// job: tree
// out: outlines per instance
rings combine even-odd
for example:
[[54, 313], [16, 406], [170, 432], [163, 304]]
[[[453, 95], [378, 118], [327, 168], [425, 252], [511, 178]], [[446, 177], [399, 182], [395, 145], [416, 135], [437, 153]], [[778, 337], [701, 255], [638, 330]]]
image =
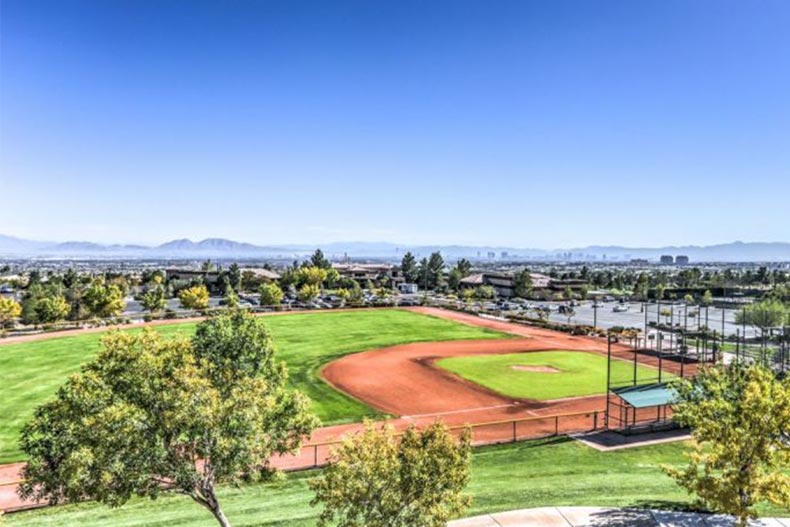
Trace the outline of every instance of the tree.
[[709, 306], [713, 304], [713, 296], [710, 290], [706, 290], [703, 295], [702, 299], [702, 303], [706, 306]]
[[12, 298], [0, 296], [0, 329], [4, 328], [15, 319], [21, 316], [22, 312], [22, 306]]
[[440, 252], [435, 252], [430, 255], [428, 262], [428, 277], [431, 288], [435, 288], [441, 285], [445, 264]]
[[461, 282], [463, 276], [460, 270], [454, 267], [448, 274], [448, 278], [447, 283], [449, 289], [453, 291], [459, 291]]
[[241, 270], [238, 264], [234, 262], [234, 263], [229, 266], [228, 270], [227, 275], [229, 282], [230, 287], [237, 292], [241, 292], [242, 284], [242, 275]]
[[63, 320], [67, 317], [71, 309], [70, 305], [62, 295], [49, 295], [37, 300], [35, 307], [35, 314], [37, 322], [42, 324], [53, 323]]
[[461, 295], [464, 301], [468, 303], [472, 301], [476, 294], [476, 290], [472, 288], [465, 288], [461, 290]]
[[482, 285], [475, 288], [475, 298], [482, 300], [488, 300], [496, 298], [496, 290], [492, 286], [488, 285]]
[[141, 305], [151, 313], [156, 313], [166, 308], [167, 304], [167, 296], [164, 288], [160, 283], [154, 287], [149, 289], [140, 298]]
[[464, 258], [460, 258], [456, 263], [455, 267], [459, 272], [462, 278], [469, 276], [471, 273], [472, 266], [470, 261]]
[[694, 303], [694, 296], [690, 295], [692, 294], [687, 294], [685, 295], [684, 296], [684, 302], [686, 305], [690, 305]]
[[428, 259], [426, 258], [422, 258], [419, 263], [417, 273], [419, 284], [422, 288], [424, 292], [428, 291], [431, 287], [431, 276]]
[[768, 501], [784, 507], [790, 507], [790, 430], [790, 380], [779, 381], [771, 370], [758, 366], [733, 365], [705, 369], [696, 378], [676, 381], [673, 386], [677, 393], [676, 402], [673, 406], [674, 418], [683, 425], [691, 427], [695, 442], [687, 467], [679, 469], [668, 467], [663, 468], [678, 484], [697, 496], [706, 508], [736, 516], [741, 526], [746, 526], [748, 518], [756, 517], [755, 506], [762, 501]]
[[284, 295], [282, 290], [276, 283], [266, 283], [261, 286], [260, 291], [260, 306], [276, 306], [281, 304]]
[[746, 324], [760, 329], [763, 342], [769, 329], [779, 326], [783, 326], [786, 322], [788, 317], [788, 311], [785, 305], [781, 302], [774, 300], [766, 300], [745, 307], [740, 311], [736, 312], [735, 320], [737, 324]]
[[223, 300], [224, 300], [224, 305], [231, 309], [238, 308], [239, 304], [239, 297], [237, 293], [230, 286], [227, 290]]
[[125, 307], [124, 294], [120, 286], [113, 284], [105, 284], [103, 279], [93, 281], [83, 297], [84, 304], [92, 316], [102, 318], [117, 316], [123, 313]]
[[320, 293], [320, 288], [316, 285], [309, 284], [305, 284], [298, 290], [298, 299], [303, 302], [310, 302], [314, 300], [318, 297]]
[[407, 283], [415, 283], [418, 278], [418, 270], [416, 260], [414, 256], [411, 252], [406, 252], [403, 257], [401, 263], [401, 271], [404, 278]]
[[655, 288], [655, 296], [658, 301], [661, 301], [664, 297], [666, 287], [662, 284], [658, 284]]
[[572, 288], [570, 286], [566, 286], [566, 287], [563, 292], [563, 297], [564, 299], [569, 301], [573, 299], [574, 295]]
[[532, 295], [533, 287], [533, 283], [530, 271], [528, 269], [524, 269], [515, 275], [515, 295], [521, 298], [528, 298]]
[[331, 262], [325, 258], [324, 254], [321, 249], [316, 249], [310, 259], [310, 266], [328, 270], [332, 268]]
[[649, 287], [649, 277], [647, 273], [642, 272], [639, 275], [635, 289], [635, 291], [639, 298], [647, 302], [648, 297]]
[[196, 285], [182, 290], [177, 294], [182, 307], [186, 309], [201, 310], [207, 309], [209, 306], [209, 292], [205, 285]]
[[87, 364], [59, 390], [55, 399], [38, 408], [22, 433], [21, 445], [28, 458], [19, 492], [25, 498], [54, 503], [92, 499], [117, 508], [134, 496], [157, 498], [167, 487], [188, 496], [211, 513], [222, 527], [231, 526], [221, 508], [215, 489], [218, 484], [260, 479], [272, 473], [267, 460], [273, 455], [297, 451], [302, 439], [317, 423], [308, 411], [309, 401], [301, 394], [288, 391], [284, 364], [275, 362], [271, 340], [262, 322], [240, 311], [200, 323], [192, 342], [181, 337], [169, 341], [150, 329], [138, 334], [114, 332], [103, 338], [103, 349], [95, 360]]
[[306, 284], [312, 285], [320, 288], [324, 281], [327, 279], [328, 273], [327, 269], [311, 266], [305, 266], [299, 268], [295, 273], [295, 277], [296, 285], [300, 286]]
[[371, 423], [367, 423], [364, 432], [347, 439], [332, 454], [329, 465], [320, 476], [310, 481], [309, 486], [316, 494], [310, 505], [324, 505], [317, 526], [358, 527], [444, 527], [449, 520], [460, 515], [470, 504], [471, 498], [462, 492], [470, 479], [471, 441], [468, 429], [457, 441], [443, 424], [435, 423], [422, 432], [411, 426], [398, 441], [392, 428], [388, 426], [377, 429]]

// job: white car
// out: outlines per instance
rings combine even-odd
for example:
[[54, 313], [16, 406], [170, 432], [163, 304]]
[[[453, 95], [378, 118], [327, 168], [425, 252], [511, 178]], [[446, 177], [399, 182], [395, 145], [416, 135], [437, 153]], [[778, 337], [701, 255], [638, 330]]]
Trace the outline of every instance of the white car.
[[629, 305], [625, 304], [619, 304], [613, 307], [613, 312], [627, 312], [629, 309]]

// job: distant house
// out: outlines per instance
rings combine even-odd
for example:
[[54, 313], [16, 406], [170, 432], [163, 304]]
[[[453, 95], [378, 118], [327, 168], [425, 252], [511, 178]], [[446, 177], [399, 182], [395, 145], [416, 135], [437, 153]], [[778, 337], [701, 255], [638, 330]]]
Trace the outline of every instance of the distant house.
[[[515, 297], [515, 275], [508, 273], [482, 272], [465, 277], [460, 282], [461, 289], [474, 288], [485, 285], [493, 287], [499, 297], [510, 298]], [[544, 274], [538, 273], [530, 273], [533, 293], [538, 297], [546, 297], [564, 292], [568, 289], [575, 293], [579, 293], [588, 286], [586, 280], [574, 279], [554, 279]]]
[[191, 281], [197, 279], [201, 279], [205, 281], [207, 285], [215, 284], [219, 279], [219, 272], [215, 270], [211, 271], [205, 271], [193, 269], [186, 269], [170, 268], [165, 270], [166, 279], [172, 281]]
[[364, 287], [368, 281], [375, 282], [381, 280], [388, 280], [396, 287], [405, 281], [398, 266], [387, 264], [368, 264], [346, 263], [337, 263], [332, 266], [342, 277], [350, 278], [356, 281]]
[[463, 289], [476, 288], [484, 285], [493, 287], [499, 297], [511, 298], [515, 296], [515, 281], [513, 275], [504, 273], [484, 272], [468, 276], [460, 280], [460, 287]]
[[264, 281], [269, 282], [275, 282], [281, 279], [281, 275], [269, 269], [263, 268], [243, 268], [240, 270], [244, 273], [251, 273], [260, 278]]
[[415, 294], [419, 292], [418, 284], [412, 283], [407, 283], [398, 283], [397, 287], [400, 293], [407, 294]]

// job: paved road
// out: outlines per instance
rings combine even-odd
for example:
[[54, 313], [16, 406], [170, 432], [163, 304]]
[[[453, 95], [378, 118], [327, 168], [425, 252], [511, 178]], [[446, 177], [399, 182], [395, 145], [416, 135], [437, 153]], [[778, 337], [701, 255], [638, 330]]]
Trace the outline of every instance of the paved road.
[[[611, 302], [604, 304], [597, 309], [597, 327], [608, 328], [615, 326], [633, 327], [643, 329], [645, 324], [645, 315], [642, 303], [630, 303], [628, 312], [612, 312], [616, 303]], [[736, 330], [743, 331], [743, 327], [735, 324], [735, 310], [710, 307], [707, 316], [708, 326], [720, 333], [722, 325], [722, 314], [724, 314], [724, 331], [727, 336], [735, 334]], [[706, 319], [706, 312], [704, 308], [688, 307], [688, 313], [700, 312], [699, 316], [685, 316], [686, 310], [682, 303], [674, 306], [662, 305], [661, 310], [674, 309], [675, 314], [672, 322], [682, 328], [687, 323], [689, 328], [696, 328], [698, 323], [704, 326]], [[595, 310], [592, 306], [592, 302], [586, 302], [579, 306], [575, 307], [575, 313], [571, 318], [571, 323], [593, 325], [595, 318]], [[568, 323], [568, 316], [553, 310], [550, 316], [551, 322]], [[648, 308], [648, 321], [656, 322], [658, 308], [656, 304], [650, 304]], [[747, 336], [752, 337], [756, 335], [755, 329], [747, 326]], [[667, 323], [667, 317], [661, 316], [661, 323]], [[560, 303], [551, 303], [556, 307]]]
[[[735, 523], [731, 517], [717, 515], [634, 509], [618, 509], [595, 507], [543, 507], [490, 514], [449, 522], [447, 527], [604, 527], [734, 527]], [[749, 523], [755, 527], [790, 527], [790, 518], [765, 518]]]

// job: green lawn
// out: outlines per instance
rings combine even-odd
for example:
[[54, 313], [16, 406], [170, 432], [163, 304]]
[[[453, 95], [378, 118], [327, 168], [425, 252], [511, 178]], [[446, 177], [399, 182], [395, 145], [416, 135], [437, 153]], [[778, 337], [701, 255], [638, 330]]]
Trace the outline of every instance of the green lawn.
[[[567, 439], [555, 439], [476, 449], [473, 460], [472, 480], [468, 489], [475, 499], [467, 516], [491, 512], [542, 506], [578, 505], [652, 507], [680, 509], [689, 507], [691, 499], [662, 472], [659, 465], [682, 463], [685, 444], [674, 443], [602, 453]], [[69, 526], [94, 527], [111, 525], [115, 527], [206, 527], [214, 524], [210, 515], [184, 496], [168, 496], [157, 501], [135, 500], [116, 510], [94, 504], [59, 507], [9, 515], [6, 522], [13, 527], [65, 527]], [[222, 489], [220, 493], [223, 507], [234, 527], [288, 526], [293, 527], [314, 526], [318, 510], [309, 506], [311, 494], [305, 483], [315, 472], [290, 474], [284, 482]], [[763, 507], [763, 514], [788, 515], [788, 511]]]
[[[552, 351], [458, 357], [448, 358], [437, 361], [437, 365], [457, 375], [509, 397], [537, 400], [550, 400], [571, 397], [601, 394], [606, 393], [607, 365], [607, 358], [597, 353], [556, 350]], [[633, 363], [614, 359], [612, 363], [612, 382], [632, 379], [634, 372]], [[638, 379], [651, 379], [657, 375], [656, 370], [640, 365], [637, 370]], [[553, 368], [555, 372], [526, 371], [518, 367], [534, 368], [539, 367]]]
[[[314, 403], [314, 410], [325, 424], [360, 420], [366, 416], [376, 416], [375, 411], [333, 389], [319, 378], [318, 371], [322, 365], [344, 355], [369, 349], [412, 342], [496, 338], [503, 338], [507, 335], [438, 318], [400, 310], [363, 310], [334, 313], [306, 313], [267, 317], [266, 322], [273, 335], [280, 359], [288, 364], [291, 384], [306, 393]], [[0, 420], [0, 463], [21, 460], [17, 444], [20, 429], [32, 415], [34, 408], [52, 396], [68, 375], [79, 370], [79, 366], [93, 357], [99, 348], [100, 333], [75, 336], [63, 336], [45, 340], [5, 345], [0, 345], [0, 400], [2, 416]], [[194, 331], [195, 323], [183, 323], [157, 327], [158, 331], [169, 336], [178, 334], [189, 335]]]

